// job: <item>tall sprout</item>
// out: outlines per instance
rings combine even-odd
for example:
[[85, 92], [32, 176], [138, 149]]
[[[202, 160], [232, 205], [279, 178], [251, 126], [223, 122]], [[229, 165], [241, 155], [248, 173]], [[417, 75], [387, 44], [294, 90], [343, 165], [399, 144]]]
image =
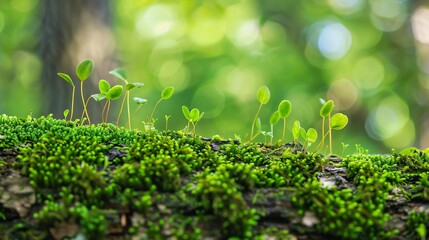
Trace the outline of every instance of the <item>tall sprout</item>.
[[249, 142], [251, 142], [260, 132], [260, 128], [258, 132], [254, 137], [254, 130], [258, 123], [259, 123], [260, 125], [260, 121], [258, 122], [258, 116], [263, 105], [269, 102], [270, 98], [270, 91], [268, 87], [264, 85], [265, 86], [262, 86], [258, 89], [257, 98], [260, 104], [254, 119], [252, 123], [251, 133]]
[[[81, 62], [78, 65], [76, 69], [76, 74], [80, 81], [80, 91], [83, 107], [83, 111], [85, 114], [88, 120], [89, 125], [90, 123], [90, 119], [85, 102], [84, 98], [83, 89], [83, 82], [87, 80], [91, 74], [93, 69], [94, 64], [92, 60], [90, 59], [86, 59]], [[84, 119], [81, 119], [81, 123], [82, 121]]]
[[125, 84], [125, 92], [123, 100], [120, 109], [117, 119], [117, 121], [116, 125], [118, 126], [125, 102], [126, 100], [127, 102], [127, 106], [128, 124], [130, 130], [131, 128], [130, 105], [129, 92], [129, 91], [135, 88], [139, 88], [145, 84], [139, 82], [135, 83], [129, 83], [127, 80], [127, 74], [124, 68], [118, 68], [109, 72], [112, 75], [116, 77], [120, 80]]

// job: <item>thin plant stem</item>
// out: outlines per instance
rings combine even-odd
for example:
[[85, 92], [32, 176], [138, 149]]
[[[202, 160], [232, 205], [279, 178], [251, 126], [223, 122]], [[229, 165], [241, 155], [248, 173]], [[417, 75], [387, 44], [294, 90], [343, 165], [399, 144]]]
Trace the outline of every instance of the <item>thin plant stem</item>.
[[196, 124], [198, 123], [193, 123], [192, 121], [193, 129], [193, 136], [196, 137]]
[[107, 101], [107, 110], [105, 116], [105, 123], [107, 123], [108, 117], [108, 115], [110, 108], [111, 101], [109, 101], [111, 100]]
[[129, 91], [127, 91], [127, 104], [128, 118], [128, 122], [129, 130], [131, 130], [131, 125], [130, 110], [130, 106], [129, 95]]
[[[91, 98], [92, 97], [88, 97], [85, 104], [84, 103], [84, 107], [86, 107], [88, 105], [89, 101]], [[84, 111], [82, 111], [81, 118], [81, 125], [84, 123], [82, 122], [84, 117]], [[89, 125], [90, 123], [90, 121], [88, 120]]]
[[[325, 121], [325, 117], [322, 117], [322, 137], [325, 133], [324, 132]], [[322, 147], [324, 144], [324, 138], [322, 138], [321, 141]]]
[[286, 118], [284, 118], [283, 132], [282, 137], [282, 144], [284, 141], [286, 130]]
[[258, 134], [257, 132], [255, 136], [252, 136], [254, 137], [250, 139], [247, 143], [248, 143], [252, 142], [255, 138], [259, 136], [260, 132], [258, 132]]
[[150, 123], [153, 117], [154, 113], [156, 109], [159, 104], [163, 99], [161, 99], [163, 98], [159, 99], [157, 103], [156, 103], [152, 112], [148, 121], [148, 125], [150, 126]]
[[106, 122], [105, 119], [105, 114], [108, 101], [106, 101], [103, 108], [102, 113], [102, 122], [105, 123]]
[[314, 154], [322, 145], [322, 149], [323, 151], [322, 141], [324, 141], [324, 140], [329, 133], [330, 133], [331, 129], [329, 129], [328, 132], [325, 133], [322, 138], [321, 142], [319, 143], [314, 151]]
[[186, 128], [186, 134], [188, 134], [190, 125], [191, 120], [190, 122], [189, 120]]
[[256, 123], [258, 116], [263, 104], [261, 103], [259, 107], [255, 117], [252, 124], [251, 134], [250, 139], [253, 139], [254, 127]]
[[[120, 117], [122, 113], [123, 109], [123, 107], [125, 103], [126, 96], [124, 94], [124, 96], [119, 112], [116, 123], [116, 127], [117, 126], [119, 125]], [[128, 92], [127, 89], [126, 92]]]
[[[333, 129], [329, 128], [329, 133], [330, 147], [330, 155], [332, 155], [332, 130]], [[331, 117], [329, 113], [328, 124], [330, 126], [331, 126], [330, 123]]]
[[82, 102], [84, 110], [82, 111], [85, 113], [88, 120], [88, 124], [91, 124], [90, 118], [88, 113], [84, 99], [83, 90], [83, 81], [81, 81], [80, 88]]
[[75, 99], [74, 101], [75, 92], [75, 88], [73, 85], [72, 92], [72, 99], [71, 108], [71, 112], [70, 119], [68, 120], [72, 121], [73, 116], [74, 112], [74, 103]]
[[272, 145], [274, 135], [273, 134], [273, 125], [271, 125], [271, 133], [272, 135], [270, 141], [270, 145]]

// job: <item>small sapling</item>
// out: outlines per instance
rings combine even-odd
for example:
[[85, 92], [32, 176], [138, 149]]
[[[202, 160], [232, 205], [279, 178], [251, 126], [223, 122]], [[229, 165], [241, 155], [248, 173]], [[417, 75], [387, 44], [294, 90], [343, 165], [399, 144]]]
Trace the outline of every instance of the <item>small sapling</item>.
[[169, 130], [168, 129], [168, 121], [171, 116], [172, 115], [165, 115], [165, 131]]
[[280, 119], [279, 111], [275, 111], [271, 116], [270, 119], [271, 133], [271, 137], [270, 144], [272, 144], [273, 140], [274, 130], [274, 126]]
[[196, 108], [194, 108], [190, 111], [188, 110], [190, 109], [185, 106], [182, 106], [182, 112], [185, 117], [188, 121], [188, 122], [185, 133], [187, 134], [189, 131], [189, 127], [191, 123], [193, 126], [193, 131], [190, 133], [193, 133], [195, 137], [196, 135], [196, 123], [200, 121], [204, 114], [204, 112], [200, 113], [200, 110]]
[[286, 129], [286, 120], [289, 115], [290, 115], [292, 107], [291, 104], [292, 103], [288, 100], [284, 100], [280, 102], [278, 108], [278, 113], [280, 118], [283, 118], [283, 132], [281, 141], [283, 142], [285, 137]]
[[[328, 117], [328, 124], [329, 126], [330, 119], [330, 115], [332, 111], [334, 106], [334, 102], [331, 100], [330, 100], [326, 102], [324, 101], [326, 100], [320, 99], [321, 103], [323, 104], [320, 110], [320, 115], [322, 118], [322, 136], [326, 135], [325, 134], [324, 128], [325, 126], [325, 118]], [[324, 146], [324, 138], [322, 138], [321, 142], [322, 150]]]
[[[76, 69], [76, 74], [80, 81], [80, 90], [83, 107], [83, 111], [85, 114], [88, 120], [89, 125], [90, 123], [90, 119], [86, 106], [84, 98], [83, 89], [83, 82], [87, 80], [91, 74], [93, 69], [94, 64], [92, 60], [90, 59], [86, 59], [81, 62], [78, 65]], [[82, 116], [81, 121], [82, 123], [83, 118]]]
[[131, 129], [130, 105], [129, 95], [129, 91], [135, 88], [138, 88], [143, 86], [144, 84], [139, 82], [135, 83], [129, 83], [127, 80], [127, 74], [124, 68], [116, 68], [108, 73], [116, 77], [120, 80], [125, 84], [125, 92], [123, 100], [120, 109], [117, 119], [117, 121], [116, 125], [118, 126], [125, 102], [125, 100], [127, 100], [127, 104], [128, 122], [129, 129]]
[[155, 105], [153, 110], [148, 121], [148, 125], [150, 126], [153, 116], [157, 107], [162, 100], [168, 100], [173, 95], [174, 91], [174, 87], [165, 87], [161, 93], [161, 97], [160, 98]]
[[137, 112], [140, 108], [141, 107], [146, 104], [147, 104], [147, 99], [140, 98], [138, 97], [134, 97], [133, 99], [135, 103], [137, 103], [139, 105], [137, 109], [134, 111]]
[[[256, 136], [254, 138], [254, 130], [258, 120], [258, 116], [261, 109], [263, 105], [269, 102], [270, 98], [270, 91], [268, 87], [264, 85], [260, 87], [257, 94], [257, 98], [260, 103], [260, 104], [254, 119], [252, 125], [251, 133], [249, 142], [253, 140]], [[260, 130], [256, 133], [259, 134]]]
[[[62, 73], [57, 73], [57, 75], [63, 79], [72, 86], [72, 94], [71, 107], [71, 111], [69, 120], [71, 121], [73, 117], [74, 111], [74, 102], [75, 90], [75, 86], [71, 78], [68, 74]], [[66, 116], [65, 117], [66, 119]]]
[[[348, 123], [348, 117], [345, 115], [341, 113], [336, 113], [330, 118], [329, 129], [327, 133], [323, 135], [322, 141], [322, 143], [324, 139], [329, 133], [330, 139], [330, 155], [332, 155], [332, 130], [340, 130], [344, 128]], [[321, 144], [319, 144], [318, 149], [320, 145]]]

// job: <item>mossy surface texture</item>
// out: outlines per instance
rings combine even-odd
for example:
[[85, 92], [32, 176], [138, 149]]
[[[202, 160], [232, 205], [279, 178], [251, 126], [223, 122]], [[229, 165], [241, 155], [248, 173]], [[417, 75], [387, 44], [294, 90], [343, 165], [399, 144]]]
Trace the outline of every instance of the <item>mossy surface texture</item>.
[[298, 144], [271, 146], [255, 143], [245, 144], [229, 139], [192, 137], [181, 132], [159, 131], [143, 132], [131, 131], [108, 124], [80, 126], [76, 123], [47, 117], [24, 119], [2, 115], [0, 119], [0, 239], [252, 239], [426, 239], [429, 225], [429, 153], [415, 149], [400, 154], [380, 155], [355, 154], [338, 159], [327, 158], [322, 155], [299, 151]]

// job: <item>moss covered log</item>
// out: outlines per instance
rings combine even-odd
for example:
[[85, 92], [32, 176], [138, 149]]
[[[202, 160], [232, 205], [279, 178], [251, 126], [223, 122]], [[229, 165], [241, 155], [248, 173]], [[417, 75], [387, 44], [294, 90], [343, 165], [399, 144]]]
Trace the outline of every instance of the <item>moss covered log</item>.
[[259, 144], [244, 144], [231, 139], [193, 137], [182, 132], [159, 131], [141, 132], [128, 130], [109, 124], [81, 126], [75, 122], [54, 119], [50, 116], [24, 119], [2, 115], [0, 119], [0, 235], [2, 239], [57, 239], [82, 237], [86, 239], [331, 239], [426, 239], [429, 225], [429, 153], [416, 149], [388, 155], [371, 155], [359, 153], [341, 158], [330, 158], [306, 152], [297, 144], [270, 146]]

